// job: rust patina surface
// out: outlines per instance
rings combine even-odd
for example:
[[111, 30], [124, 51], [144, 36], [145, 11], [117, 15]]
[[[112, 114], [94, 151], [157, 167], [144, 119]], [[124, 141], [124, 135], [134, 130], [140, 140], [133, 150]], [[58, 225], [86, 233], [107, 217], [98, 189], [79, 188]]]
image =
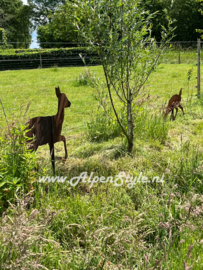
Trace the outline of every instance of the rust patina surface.
[[[181, 87], [179, 94], [173, 95], [169, 101], [167, 108], [166, 106], [165, 117], [171, 112], [172, 114], [172, 120], [175, 120], [178, 110], [178, 106], [182, 111], [184, 115], [184, 111], [182, 106], [181, 105], [181, 101], [182, 89]], [[176, 109], [176, 114], [174, 117], [174, 109]]]
[[68, 155], [66, 145], [66, 141], [65, 136], [61, 135], [62, 127], [64, 119], [64, 109], [71, 106], [71, 103], [67, 98], [65, 94], [60, 92], [60, 88], [56, 87], [55, 89], [57, 98], [58, 98], [58, 111], [56, 115], [51, 116], [39, 117], [35, 117], [31, 119], [26, 123], [29, 127], [25, 128], [30, 130], [25, 135], [30, 138], [36, 137], [30, 145], [30, 149], [32, 149], [36, 151], [38, 147], [45, 144], [49, 144], [50, 151], [52, 158], [52, 166], [55, 174], [54, 152], [54, 143], [56, 143], [62, 141], [64, 142], [65, 155], [65, 159], [67, 159]]

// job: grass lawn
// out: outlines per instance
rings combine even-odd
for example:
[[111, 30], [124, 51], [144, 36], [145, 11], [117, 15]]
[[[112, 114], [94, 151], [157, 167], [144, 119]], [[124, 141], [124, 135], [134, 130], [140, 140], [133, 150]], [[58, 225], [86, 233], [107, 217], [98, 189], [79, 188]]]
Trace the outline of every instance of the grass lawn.
[[[21, 107], [23, 104], [22, 115], [24, 112], [28, 103], [31, 102], [29, 111], [26, 115], [26, 120], [30, 117], [52, 115], [57, 112], [58, 101], [55, 95], [55, 87], [60, 86], [61, 91], [65, 93], [72, 104], [70, 108], [66, 109], [63, 127], [63, 133], [68, 140], [68, 143], [70, 155], [74, 155], [75, 150], [74, 144], [72, 140], [81, 135], [85, 130], [85, 123], [90, 120], [90, 114], [94, 114], [98, 107], [93, 96], [96, 90], [89, 86], [75, 86], [75, 80], [79, 74], [84, 72], [84, 68], [75, 68], [57, 68], [30, 70], [10, 71], [0, 72], [0, 79], [1, 83], [0, 88], [0, 95], [8, 120], [12, 122], [14, 115], [19, 116]], [[189, 90], [189, 95], [196, 95], [196, 69], [194, 65], [190, 64], [189, 65], [183, 64], [179, 65], [161, 64], [151, 76], [143, 90], [149, 93], [153, 97], [149, 107], [151, 106], [153, 112], [153, 106], [159, 108], [168, 101], [173, 94], [179, 93], [180, 88], [183, 87], [183, 107], [188, 98], [188, 86], [187, 73], [189, 69], [193, 68], [193, 73], [190, 81]], [[94, 74], [102, 80], [104, 80], [102, 66], [97, 66], [89, 68]], [[4, 115], [1, 113], [0, 118], [0, 122], [3, 127], [6, 124]], [[63, 142], [56, 146], [59, 149], [63, 148]], [[184, 119], [189, 119], [187, 114]], [[40, 148], [48, 149], [48, 146]], [[181, 112], [178, 116], [181, 117]]]
[[[126, 142], [121, 135], [107, 141], [92, 142], [87, 135], [86, 123], [93, 121], [98, 109], [98, 104], [94, 98], [95, 90], [89, 85], [76, 86], [75, 80], [80, 73], [84, 73], [85, 68], [57, 68], [0, 72], [0, 96], [9, 122], [14, 121], [16, 117], [20, 117], [20, 108], [23, 104], [23, 113], [27, 104], [31, 102], [27, 116], [22, 118], [24, 122], [28, 117], [52, 115], [57, 112], [57, 99], [55, 95], [55, 87], [59, 86], [62, 92], [66, 94], [71, 103], [71, 107], [66, 109], [62, 133], [66, 137], [69, 157], [66, 161], [56, 160], [57, 174], [70, 177], [79, 176], [81, 172], [94, 173], [99, 176], [114, 176], [123, 171], [134, 177], [138, 176], [141, 172], [150, 179], [154, 176], [164, 176], [164, 183], [138, 184], [129, 189], [126, 183], [122, 186], [116, 187], [110, 183], [106, 184], [96, 183], [91, 189], [89, 183], [81, 183], [75, 187], [64, 184], [32, 184], [35, 188], [35, 200], [29, 207], [18, 210], [15, 206], [12, 214], [15, 218], [13, 223], [6, 219], [1, 221], [1, 226], [5, 229], [5, 233], [0, 232], [0, 238], [4, 236], [4, 240], [17, 250], [13, 257], [8, 257], [8, 251], [0, 240], [0, 246], [2, 262], [10, 264], [12, 260], [17, 265], [16, 259], [21, 259], [24, 266], [34, 267], [35, 256], [31, 253], [39, 253], [38, 263], [49, 269], [184, 269], [203, 269], [203, 233], [202, 226], [203, 204], [202, 188], [203, 174], [203, 98], [197, 99], [196, 94], [196, 64], [167, 64], [161, 63], [153, 73], [143, 89], [143, 93], [150, 94], [150, 98], [138, 112], [136, 120], [134, 149], [132, 156], [127, 155], [125, 151]], [[185, 115], [179, 110], [176, 120], [172, 122], [168, 121], [164, 124], [160, 115], [160, 110], [172, 95], [179, 93], [180, 88], [183, 88], [182, 105], [185, 111]], [[30, 234], [26, 231], [26, 236], [33, 240], [27, 249], [26, 259], [18, 246], [23, 245], [23, 240], [10, 243], [10, 232], [14, 229], [16, 223], [23, 228], [30, 226]], [[41, 176], [44, 170], [48, 176], [51, 172], [51, 166], [48, 145], [38, 148], [37, 155]], [[104, 80], [102, 66], [88, 67], [96, 76]], [[57, 143], [55, 147], [57, 157], [64, 157], [63, 143]], [[4, 114], [1, 109], [0, 118], [0, 128], [6, 125]], [[192, 67], [193, 72], [189, 82], [187, 73]], [[160, 139], [163, 134], [167, 133], [164, 139]], [[32, 213], [36, 208], [39, 213]], [[38, 235], [36, 231], [39, 225]]]

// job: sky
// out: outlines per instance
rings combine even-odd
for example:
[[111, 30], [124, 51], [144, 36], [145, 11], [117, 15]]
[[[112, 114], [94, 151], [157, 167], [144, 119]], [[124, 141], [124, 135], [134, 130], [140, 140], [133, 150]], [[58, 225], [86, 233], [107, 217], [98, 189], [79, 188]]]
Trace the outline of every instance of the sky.
[[37, 34], [35, 30], [32, 34], [32, 42], [30, 46], [31, 49], [35, 48], [39, 48], [39, 44], [37, 44]]
[[24, 5], [28, 5], [27, 0], [22, 0], [22, 1]]
[[[39, 45], [36, 43], [37, 39], [37, 34], [35, 30], [32, 34], [32, 42], [30, 46], [30, 48], [39, 48]], [[28, 5], [28, 4], [27, 0], [22, 0], [22, 1], [24, 5]]]

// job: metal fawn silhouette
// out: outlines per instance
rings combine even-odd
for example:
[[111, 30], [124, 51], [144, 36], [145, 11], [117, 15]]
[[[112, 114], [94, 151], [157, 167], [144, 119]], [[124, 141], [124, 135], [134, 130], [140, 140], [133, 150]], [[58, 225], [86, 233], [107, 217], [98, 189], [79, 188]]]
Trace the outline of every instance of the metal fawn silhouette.
[[27, 122], [28, 126], [28, 127], [25, 128], [30, 130], [26, 133], [26, 137], [33, 138], [35, 135], [36, 137], [33, 143], [31, 144], [30, 149], [33, 149], [33, 151], [36, 151], [39, 145], [40, 146], [48, 143], [49, 145], [52, 162], [53, 171], [55, 175], [55, 172], [54, 143], [62, 141], [64, 142], [65, 154], [65, 159], [67, 159], [68, 155], [66, 145], [66, 141], [65, 136], [61, 135], [63, 120], [64, 122], [64, 108], [70, 107], [71, 103], [67, 98], [65, 94], [60, 92], [60, 88], [56, 87], [55, 89], [57, 98], [58, 98], [58, 111], [56, 115], [43, 117], [36, 117], [31, 119]]
[[[169, 101], [167, 108], [166, 106], [165, 118], [171, 111], [172, 113], [171, 117], [173, 121], [174, 120], [175, 120], [178, 110], [178, 106], [182, 111], [184, 115], [184, 111], [183, 108], [180, 103], [181, 101], [182, 88], [181, 87], [179, 94], [173, 95]], [[174, 117], [174, 109], [176, 109], [176, 114]]]

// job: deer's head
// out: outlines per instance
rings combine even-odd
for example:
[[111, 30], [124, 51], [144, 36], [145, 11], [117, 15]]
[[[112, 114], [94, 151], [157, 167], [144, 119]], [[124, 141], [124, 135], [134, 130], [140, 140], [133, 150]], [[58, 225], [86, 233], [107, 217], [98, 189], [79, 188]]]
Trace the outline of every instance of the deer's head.
[[164, 112], [164, 117], [165, 119], [170, 112], [171, 112], [172, 108], [171, 108], [167, 106]]
[[68, 99], [65, 94], [60, 92], [60, 88], [58, 87], [55, 88], [57, 98], [58, 98], [60, 106], [62, 106], [64, 108], [70, 107], [71, 105], [71, 103]]

